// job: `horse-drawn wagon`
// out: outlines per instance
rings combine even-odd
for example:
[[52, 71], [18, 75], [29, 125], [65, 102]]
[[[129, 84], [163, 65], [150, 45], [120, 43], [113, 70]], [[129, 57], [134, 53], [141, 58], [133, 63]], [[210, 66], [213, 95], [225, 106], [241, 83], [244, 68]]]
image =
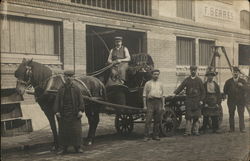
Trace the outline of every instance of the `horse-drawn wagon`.
[[[150, 78], [150, 72], [154, 65], [152, 58], [147, 54], [137, 54], [133, 56], [128, 68], [127, 79], [124, 83], [114, 83], [116, 80], [112, 83], [108, 85], [107, 81], [102, 82], [95, 77], [87, 76], [76, 77], [74, 81], [81, 90], [84, 98], [86, 101], [86, 108], [85, 112], [89, 123], [89, 130], [87, 140], [89, 140], [89, 144], [92, 144], [92, 141], [95, 136], [96, 129], [99, 121], [99, 112], [115, 113], [115, 127], [118, 133], [123, 135], [130, 134], [133, 130], [135, 123], [145, 123], [145, 110], [143, 110], [143, 101], [142, 94], [144, 85]], [[28, 87], [33, 85], [35, 98], [38, 103], [41, 107], [48, 119], [53, 133], [56, 148], [58, 147], [57, 130], [53, 110], [53, 106], [55, 98], [55, 93], [63, 83], [64, 77], [60, 74], [53, 75], [51, 70], [46, 66], [31, 60], [26, 60], [24, 59], [15, 72], [15, 75], [18, 80], [17, 83], [17, 90], [21, 95]], [[162, 112], [162, 117], [160, 127], [162, 136], [165, 136], [174, 132], [180, 125], [182, 117], [185, 113], [185, 108], [184, 104], [185, 96], [166, 97], [165, 109]], [[112, 64], [100, 71], [93, 74], [97, 77], [101, 72], [102, 73], [113, 66]], [[109, 73], [106, 78], [110, 79], [110, 71], [105, 73]]]
[[[116, 77], [109, 72], [109, 76], [107, 76], [106, 86], [107, 94], [108, 101], [115, 104], [124, 105], [132, 107], [133, 108], [116, 108], [115, 112], [115, 127], [118, 133], [125, 135], [130, 134], [133, 130], [135, 123], [145, 123], [145, 112], [143, 108], [143, 89], [145, 84], [151, 77], [151, 71], [154, 67], [154, 63], [150, 55], [142, 53], [133, 55], [129, 64], [129, 67], [127, 71], [127, 75], [126, 79], [124, 83], [116, 79], [109, 80], [113, 75], [113, 78], [120, 78]], [[161, 121], [160, 127], [162, 135], [167, 135], [175, 130], [176, 126], [176, 121], [174, 111], [168, 108], [164, 108], [162, 112], [163, 119]]]
[[[142, 95], [143, 88], [147, 80], [150, 80], [150, 71], [154, 64], [151, 57], [146, 54], [138, 54], [133, 57], [128, 70], [128, 80], [123, 84], [113, 84], [105, 87], [103, 82], [96, 78], [91, 76], [83, 76], [77, 77], [73, 80], [81, 90], [83, 97], [86, 101], [85, 111], [89, 124], [89, 129], [87, 139], [87, 144], [92, 144], [92, 140], [94, 139], [97, 126], [99, 122], [99, 113], [102, 112], [115, 113], [116, 116], [115, 121], [115, 126], [117, 131], [122, 134], [128, 134], [133, 131], [134, 123], [143, 122], [145, 117], [145, 111], [143, 110]], [[25, 90], [32, 86], [34, 90], [35, 99], [47, 117], [51, 127], [54, 138], [54, 144], [55, 148], [59, 148], [58, 144], [57, 131], [54, 114], [53, 107], [55, 99], [55, 94], [64, 81], [64, 76], [61, 74], [52, 74], [51, 69], [44, 65], [34, 61], [23, 59], [22, 63], [20, 64], [15, 72], [15, 76], [18, 80], [16, 89], [19, 94], [24, 94]], [[172, 114], [170, 115], [166, 115], [162, 121], [161, 127], [163, 134], [173, 129], [173, 119], [167, 117], [174, 115], [171, 110], [167, 112]], [[105, 70], [101, 70], [102, 73], [114, 65], [110, 64]], [[94, 75], [97, 76], [99, 73], [95, 71]]]

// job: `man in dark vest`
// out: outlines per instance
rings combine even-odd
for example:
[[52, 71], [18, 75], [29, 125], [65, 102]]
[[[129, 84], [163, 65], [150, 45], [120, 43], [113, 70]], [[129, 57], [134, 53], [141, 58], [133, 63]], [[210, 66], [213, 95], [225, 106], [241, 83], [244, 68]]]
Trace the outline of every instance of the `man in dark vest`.
[[[204, 87], [202, 81], [197, 75], [197, 66], [190, 66], [190, 71], [191, 75], [184, 80], [181, 84], [174, 92], [175, 95], [179, 94], [181, 92], [185, 89], [186, 91], [186, 101], [185, 99], [186, 112], [185, 116], [186, 122], [186, 127], [185, 131], [184, 136], [188, 136], [191, 135], [191, 129], [193, 129], [193, 134], [197, 136], [199, 136], [199, 119], [201, 116], [201, 105], [203, 104], [203, 100], [205, 96], [205, 92]], [[193, 123], [192, 125], [190, 124]]]
[[54, 108], [59, 121], [59, 135], [60, 145], [63, 146], [63, 151], [59, 152], [59, 154], [63, 154], [67, 153], [67, 150], [68, 146], [74, 146], [75, 150], [77, 153], [81, 153], [82, 151], [80, 147], [82, 138], [82, 133], [81, 120], [82, 114], [84, 111], [84, 101], [80, 90], [72, 81], [74, 73], [73, 71], [66, 71], [64, 72], [65, 78], [65, 82], [63, 86], [58, 90], [57, 99], [56, 99]]
[[108, 63], [112, 63], [116, 64], [113, 69], [116, 69], [120, 78], [119, 79], [124, 82], [126, 79], [126, 72], [128, 68], [128, 62], [131, 60], [130, 55], [128, 50], [124, 45], [123, 47], [122, 42], [123, 38], [121, 37], [115, 37], [115, 46], [112, 50], [111, 48], [110, 54], [108, 58]]
[[229, 117], [230, 131], [228, 132], [234, 132], [235, 130], [235, 126], [234, 119], [236, 107], [237, 107], [238, 114], [239, 118], [239, 123], [240, 131], [244, 133], [246, 132], [245, 130], [244, 117], [245, 99], [244, 97], [245, 93], [246, 81], [238, 76], [240, 76], [240, 71], [238, 67], [233, 67], [233, 77], [227, 80], [224, 86], [224, 94], [228, 96], [227, 101], [227, 103], [229, 111]]

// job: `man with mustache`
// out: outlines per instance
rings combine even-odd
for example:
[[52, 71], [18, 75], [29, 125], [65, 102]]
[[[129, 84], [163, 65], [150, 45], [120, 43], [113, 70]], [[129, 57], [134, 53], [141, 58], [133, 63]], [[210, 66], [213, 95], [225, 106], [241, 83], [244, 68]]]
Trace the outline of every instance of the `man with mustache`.
[[205, 96], [205, 92], [204, 87], [202, 81], [197, 75], [197, 66], [190, 66], [190, 71], [191, 75], [184, 80], [181, 84], [174, 92], [175, 96], [176, 95], [180, 93], [185, 89], [186, 91], [186, 97], [185, 101], [186, 111], [185, 117], [186, 121], [186, 124], [184, 136], [190, 136], [192, 132], [191, 129], [193, 129], [193, 134], [197, 136], [199, 136], [199, 119], [201, 116], [201, 105], [203, 104], [203, 100]]
[[240, 71], [238, 67], [233, 67], [233, 77], [227, 80], [224, 86], [224, 94], [228, 96], [227, 101], [227, 103], [229, 111], [229, 117], [230, 131], [228, 132], [234, 132], [235, 130], [235, 126], [234, 119], [236, 107], [237, 107], [237, 110], [239, 118], [239, 124], [240, 130], [243, 134], [244, 133], [246, 132], [245, 128], [244, 117], [245, 103], [245, 99], [244, 97], [245, 93], [246, 81], [238, 76], [240, 76]]

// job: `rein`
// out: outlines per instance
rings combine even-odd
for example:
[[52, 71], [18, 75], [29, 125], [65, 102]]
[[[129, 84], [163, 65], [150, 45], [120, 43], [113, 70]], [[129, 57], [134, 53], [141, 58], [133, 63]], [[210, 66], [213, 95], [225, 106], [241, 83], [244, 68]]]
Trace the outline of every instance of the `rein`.
[[91, 73], [87, 73], [88, 76], [96, 76], [101, 74], [107, 70], [113, 67], [114, 64], [112, 64], [114, 63], [110, 64], [107, 66], [101, 69]]

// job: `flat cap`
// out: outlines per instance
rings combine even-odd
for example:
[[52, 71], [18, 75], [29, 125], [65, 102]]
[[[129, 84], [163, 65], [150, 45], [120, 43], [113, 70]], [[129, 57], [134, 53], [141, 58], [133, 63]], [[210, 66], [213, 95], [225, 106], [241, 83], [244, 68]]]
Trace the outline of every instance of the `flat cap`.
[[209, 66], [207, 69], [205, 76], [212, 75], [213, 76], [215, 76], [219, 73], [217, 72], [216, 72], [214, 67], [213, 66]]
[[123, 40], [123, 37], [119, 36], [117, 36], [113, 38], [115, 39], [113, 40]]
[[208, 75], [215, 76], [219, 73], [211, 71], [207, 71], [205, 75], [206, 76], [210, 76]]
[[190, 70], [197, 70], [197, 66], [193, 65], [191, 67], [190, 65]]
[[160, 74], [160, 70], [158, 69], [154, 69], [150, 72], [153, 74], [155, 72], [159, 72]]
[[64, 70], [64, 75], [67, 76], [71, 77], [75, 74], [73, 70], [66, 70], [65, 72]]
[[240, 69], [238, 67], [234, 66], [232, 68], [234, 72], [240, 72]]

